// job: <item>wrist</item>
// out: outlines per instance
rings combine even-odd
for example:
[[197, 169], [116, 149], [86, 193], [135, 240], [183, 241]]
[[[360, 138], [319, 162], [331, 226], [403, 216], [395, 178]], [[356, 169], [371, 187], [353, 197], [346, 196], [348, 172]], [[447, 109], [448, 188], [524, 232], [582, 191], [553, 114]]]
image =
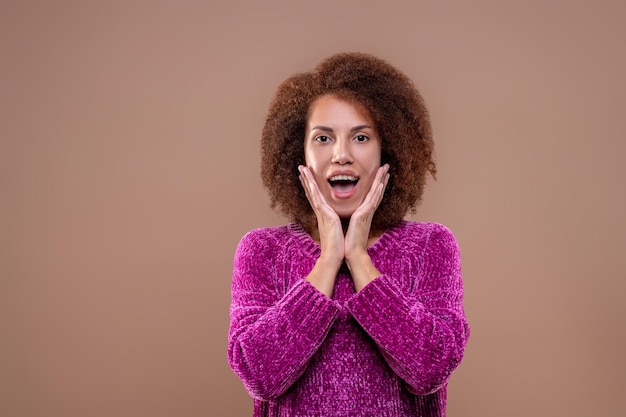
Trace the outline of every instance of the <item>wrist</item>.
[[335, 270], [338, 272], [339, 269], [344, 260], [342, 256], [337, 255], [337, 251], [327, 250], [322, 250], [320, 256], [316, 262], [316, 266], [325, 270], [331, 270], [329, 271]]
[[317, 289], [328, 297], [332, 299], [335, 281], [341, 264], [340, 261], [338, 265], [332, 258], [330, 259], [321, 256], [317, 260], [313, 268], [308, 275], [306, 279], [308, 281]]
[[365, 250], [363, 253], [358, 253], [358, 255], [352, 256], [350, 260], [346, 259], [346, 263], [350, 271], [356, 291], [359, 291], [369, 283], [381, 275], [380, 271], [375, 267], [369, 255]]
[[371, 259], [366, 249], [362, 248], [356, 248], [347, 253], [345, 258], [346, 264], [350, 267], [354, 266], [357, 267], [362, 264], [371, 263]]

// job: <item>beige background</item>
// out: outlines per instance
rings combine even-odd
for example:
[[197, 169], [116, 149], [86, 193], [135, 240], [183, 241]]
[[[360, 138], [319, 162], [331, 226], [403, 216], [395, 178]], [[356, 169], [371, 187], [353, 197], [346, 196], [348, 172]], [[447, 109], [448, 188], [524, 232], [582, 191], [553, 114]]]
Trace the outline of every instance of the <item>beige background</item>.
[[623, 1], [454, 1], [366, 2], [362, 1], [168, 2], [1, 1], [0, 16], [0, 415], [9, 417], [250, 416], [251, 402], [226, 362], [230, 272], [234, 249], [241, 236], [251, 228], [284, 223], [269, 208], [259, 177], [258, 142], [267, 106], [278, 83], [294, 72], [307, 70], [331, 53], [348, 50], [371, 52], [388, 60], [416, 80], [432, 112], [440, 177], [430, 184], [417, 219], [441, 222], [452, 228], [461, 245], [466, 291], [465, 306], [473, 330], [464, 362], [452, 378], [449, 391], [449, 416], [621, 416], [626, 410], [625, 260], [626, 238], [625, 204], [626, 8]]

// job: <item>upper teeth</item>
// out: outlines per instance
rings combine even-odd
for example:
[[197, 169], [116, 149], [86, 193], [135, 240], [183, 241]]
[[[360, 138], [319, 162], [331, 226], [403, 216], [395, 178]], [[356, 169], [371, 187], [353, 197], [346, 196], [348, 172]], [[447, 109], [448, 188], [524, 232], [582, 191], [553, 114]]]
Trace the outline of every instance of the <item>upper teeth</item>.
[[330, 178], [330, 181], [356, 181], [357, 179], [357, 178], [352, 176], [346, 175], [337, 175]]

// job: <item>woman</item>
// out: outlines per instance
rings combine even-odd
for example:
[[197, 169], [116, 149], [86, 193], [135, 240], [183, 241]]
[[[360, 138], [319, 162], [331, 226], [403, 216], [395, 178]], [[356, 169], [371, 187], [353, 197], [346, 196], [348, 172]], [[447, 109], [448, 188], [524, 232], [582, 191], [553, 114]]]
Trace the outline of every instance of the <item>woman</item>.
[[381, 59], [366, 54], [341, 53], [324, 60], [314, 71], [295, 75], [281, 84], [270, 107], [262, 136], [262, 178], [274, 205], [292, 221], [286, 226], [253, 230], [243, 237], [235, 253], [228, 355], [230, 364], [254, 400], [254, 416], [445, 416], [447, 380], [461, 361], [470, 331], [462, 307], [463, 289], [458, 248], [452, 233], [440, 224], [403, 221], [404, 216], [419, 204], [427, 174], [435, 175], [432, 134], [427, 110], [418, 91], [406, 76]]

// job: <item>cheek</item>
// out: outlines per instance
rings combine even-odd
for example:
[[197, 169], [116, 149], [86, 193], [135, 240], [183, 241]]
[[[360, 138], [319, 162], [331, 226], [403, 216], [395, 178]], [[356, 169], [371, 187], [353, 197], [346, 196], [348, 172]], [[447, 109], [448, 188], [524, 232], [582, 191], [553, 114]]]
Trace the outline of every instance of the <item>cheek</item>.
[[375, 172], [381, 165], [381, 151], [376, 149], [371, 151], [366, 155], [366, 159], [369, 163], [369, 168]]
[[307, 151], [305, 148], [305, 162], [306, 166], [310, 168], [312, 172], [316, 173], [316, 175], [320, 167], [320, 156], [313, 152]]
[[313, 166], [314, 164], [315, 159], [314, 156], [310, 150], [305, 146], [304, 149], [304, 161], [306, 166], [309, 167]]
[[312, 155], [306, 152], [305, 153], [305, 166], [308, 167], [311, 172], [316, 180], [317, 182], [319, 167], [316, 158]]

